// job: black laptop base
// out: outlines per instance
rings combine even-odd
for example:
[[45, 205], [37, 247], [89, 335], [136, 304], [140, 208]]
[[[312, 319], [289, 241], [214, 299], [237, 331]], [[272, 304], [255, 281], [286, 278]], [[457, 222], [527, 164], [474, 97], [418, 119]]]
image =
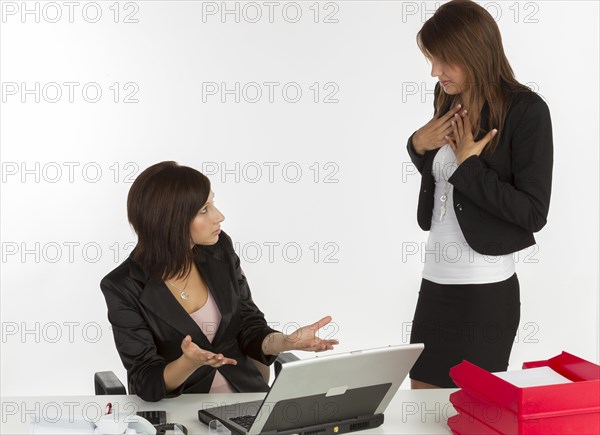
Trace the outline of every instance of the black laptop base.
[[[322, 424], [300, 428], [281, 431], [262, 431], [261, 434], [270, 435], [289, 435], [293, 434], [306, 435], [326, 435], [330, 434], [334, 435], [338, 434], [347, 433], [370, 429], [380, 426], [384, 423], [384, 414], [376, 414], [358, 418], [350, 419], [345, 421]], [[226, 420], [218, 420], [233, 433], [239, 435], [244, 435], [248, 432], [238, 430]], [[198, 416], [200, 421], [208, 426], [210, 422], [216, 418], [204, 413], [199, 409]]]
[[333, 392], [281, 400], [273, 404], [268, 403], [268, 397], [261, 403], [260, 401], [246, 402], [210, 409], [200, 410], [198, 414], [200, 421], [207, 423], [214, 419], [218, 420], [232, 431], [243, 434], [248, 433], [258, 413], [268, 413], [269, 418], [261, 429], [261, 434], [284, 434], [303, 433], [307, 435], [326, 434], [330, 433], [335, 434], [358, 431], [378, 426], [383, 423], [383, 414], [375, 414], [376, 408], [392, 385], [387, 383], [350, 389], [341, 391], [337, 394]]

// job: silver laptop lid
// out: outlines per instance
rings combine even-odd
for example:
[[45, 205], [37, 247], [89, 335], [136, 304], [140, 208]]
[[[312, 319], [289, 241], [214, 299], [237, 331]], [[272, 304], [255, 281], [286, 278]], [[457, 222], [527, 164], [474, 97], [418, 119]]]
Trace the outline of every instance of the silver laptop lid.
[[[325, 395], [337, 401], [337, 396], [364, 391], [365, 388], [380, 386], [385, 389], [378, 388], [381, 396], [376, 396], [379, 403], [372, 403], [373, 414], [383, 413], [424, 348], [424, 344], [398, 345], [315, 357], [283, 364], [282, 369], [272, 385], [248, 434], [259, 434], [269, 419], [270, 414], [278, 404], [286, 403], [287, 409], [282, 410], [292, 418], [300, 411], [293, 405], [300, 402], [300, 398]], [[327, 413], [326, 405], [324, 409], [313, 409], [312, 412]]]

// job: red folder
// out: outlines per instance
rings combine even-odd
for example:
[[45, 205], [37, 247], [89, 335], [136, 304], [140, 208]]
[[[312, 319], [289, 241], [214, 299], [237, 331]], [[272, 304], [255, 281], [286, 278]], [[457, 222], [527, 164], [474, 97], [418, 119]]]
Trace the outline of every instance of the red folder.
[[565, 352], [548, 360], [523, 363], [523, 369], [546, 366], [574, 382], [561, 384], [520, 388], [465, 360], [450, 370], [450, 376], [461, 389], [451, 395], [450, 400], [459, 413], [448, 420], [448, 425], [455, 434], [519, 434], [538, 435], [557, 434], [596, 435], [600, 434], [600, 366]]

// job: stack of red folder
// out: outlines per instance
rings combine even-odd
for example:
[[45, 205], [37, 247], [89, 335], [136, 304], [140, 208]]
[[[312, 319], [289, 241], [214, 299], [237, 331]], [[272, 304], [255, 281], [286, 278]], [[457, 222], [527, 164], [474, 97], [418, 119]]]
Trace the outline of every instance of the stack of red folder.
[[538, 435], [558, 434], [595, 435], [600, 434], [600, 366], [565, 352], [548, 360], [523, 363], [523, 368], [548, 367], [571, 381], [567, 383], [520, 388], [475, 365], [465, 361], [449, 370], [451, 377], [460, 390], [451, 394], [450, 399], [458, 414], [448, 419], [448, 425], [454, 434], [466, 435], [470, 434], [477, 435], [517, 434]]

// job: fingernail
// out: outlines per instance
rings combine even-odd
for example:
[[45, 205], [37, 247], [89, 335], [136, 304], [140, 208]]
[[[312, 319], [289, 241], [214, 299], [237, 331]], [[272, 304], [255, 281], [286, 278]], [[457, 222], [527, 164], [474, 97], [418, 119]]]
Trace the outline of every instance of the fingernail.
[[454, 120], [453, 121], [452, 119], [451, 124], [453, 127], [455, 123], [454, 124]]
[[497, 129], [493, 129], [492, 131], [492, 135], [496, 135], [497, 133]]
[[459, 109], [461, 108], [461, 104], [457, 104], [456, 108]]

